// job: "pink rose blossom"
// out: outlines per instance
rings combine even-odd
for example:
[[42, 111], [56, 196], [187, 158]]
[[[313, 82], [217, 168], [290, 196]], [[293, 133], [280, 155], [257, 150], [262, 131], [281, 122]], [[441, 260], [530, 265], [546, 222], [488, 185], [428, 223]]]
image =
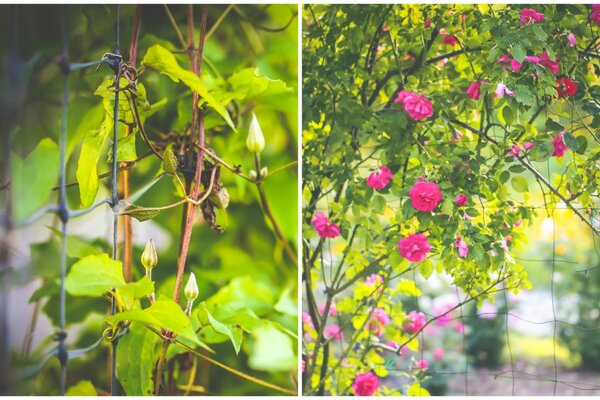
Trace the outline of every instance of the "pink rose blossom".
[[531, 62], [536, 64], [540, 64], [540, 58], [536, 56], [525, 56], [524, 60], [528, 62]]
[[429, 29], [431, 26], [431, 20], [428, 19], [424, 21], [424, 25], [426, 29]]
[[326, 339], [334, 339], [339, 341], [343, 340], [343, 332], [341, 328], [337, 325], [336, 324], [333, 324], [326, 326], [324, 331], [324, 335]]
[[375, 172], [370, 174], [366, 180], [368, 186], [374, 189], [380, 190], [385, 188], [393, 177], [393, 175], [389, 169], [389, 168], [385, 166], [379, 167], [379, 172]]
[[463, 218], [467, 220], [471, 220], [474, 218], [465, 212], [467, 211], [464, 211], [463, 214]]
[[371, 315], [371, 319], [368, 325], [368, 329], [376, 336], [382, 336], [384, 332], [384, 326], [390, 322], [390, 317], [384, 309], [380, 308], [376, 308]]
[[443, 349], [438, 347], [433, 350], [433, 355], [435, 360], [440, 361], [444, 358], [445, 353]]
[[533, 9], [526, 8], [521, 10], [521, 28], [525, 25], [530, 25], [536, 22], [543, 22], [545, 18], [543, 14], [539, 13]]
[[521, 69], [522, 65], [522, 63], [521, 63], [515, 59], [512, 59], [510, 62], [512, 70], [514, 71], [518, 71]]
[[410, 189], [409, 194], [411, 198], [411, 204], [417, 211], [430, 212], [434, 210], [442, 199], [442, 194], [439, 186], [435, 183], [420, 180]]
[[302, 315], [303, 329], [306, 330], [314, 329], [314, 326], [311, 318], [309, 313], [303, 310]]
[[454, 247], [458, 249], [459, 256], [462, 257], [466, 257], [468, 254], [469, 250], [467, 245], [465, 241], [463, 240], [461, 236], [459, 236], [455, 239], [454, 246]]
[[468, 97], [475, 100], [479, 100], [481, 95], [481, 85], [479, 81], [476, 81], [472, 83], [471, 84], [467, 90], [466, 93]]
[[407, 259], [412, 262], [420, 262], [426, 258], [426, 253], [430, 252], [431, 248], [430, 244], [427, 241], [427, 237], [422, 234], [412, 234], [407, 237], [400, 239], [398, 243], [399, 253], [400, 251], [401, 256]]
[[436, 317], [435, 322], [438, 325], [444, 327], [450, 324], [450, 323], [453, 319], [453, 317], [449, 311], [450, 310], [455, 306], [451, 304], [448, 304], [443, 307], [435, 310]]
[[590, 15], [590, 20], [596, 24], [596, 25], [600, 25], [600, 4], [592, 4], [592, 11]]
[[566, 151], [568, 151], [568, 147], [565, 144], [563, 138], [563, 132], [561, 132], [553, 139], [552, 143], [554, 148], [553, 153], [552, 155], [556, 157], [563, 157]]
[[545, 51], [539, 55], [540, 62], [540, 66], [541, 65], [547, 68], [555, 75], [558, 73], [559, 67], [559, 62], [558, 64], [559, 59], [557, 55], [557, 57], [555, 57], [554, 61], [550, 60], [548, 53]]
[[[337, 316], [338, 314], [335, 304], [331, 303], [330, 305], [329, 312], [328, 316]], [[324, 315], [323, 314], [325, 310], [325, 304], [322, 304], [318, 306], [318, 310], [320, 315]]]
[[494, 98], [496, 99], [500, 97], [503, 97], [504, 95], [505, 94], [512, 97], [513, 95], [514, 97], [514, 92], [513, 92], [507, 88], [505, 84], [501, 83], [497, 85], [497, 87], [495, 91]]
[[403, 327], [403, 331], [409, 330], [416, 333], [422, 330], [426, 323], [426, 317], [422, 312], [410, 311], [406, 317], [410, 322]]
[[512, 146], [508, 153], [511, 156], [517, 158], [522, 150], [522, 148], [518, 145], [516, 144]]
[[454, 331], [461, 334], [464, 333], [465, 327], [465, 326], [462, 322], [458, 322], [453, 328]]
[[318, 234], [321, 238], [335, 238], [340, 236], [340, 229], [338, 225], [329, 221], [329, 219], [321, 212], [317, 212], [312, 222], [313, 226], [316, 230]]
[[427, 370], [429, 366], [429, 364], [425, 359], [421, 359], [416, 362], [415, 367], [416, 369]]
[[456, 46], [457, 42], [457, 40], [455, 36], [453, 35], [446, 34], [442, 36], [442, 44], [449, 45], [453, 47]]
[[429, 117], [433, 116], [433, 107], [431, 102], [423, 95], [418, 95], [418, 93], [405, 91], [404, 90], [399, 92], [397, 97], [394, 103], [401, 103], [411, 119], [418, 120], [422, 120]]
[[573, 33], [569, 33], [568, 36], [568, 42], [571, 47], [574, 47], [576, 44], [576, 38], [574, 34]]
[[460, 207], [461, 207], [467, 204], [468, 200], [468, 196], [467, 196], [464, 194], [460, 194], [456, 196], [454, 200], [456, 205]]
[[381, 286], [383, 282], [383, 277], [377, 274], [372, 274], [366, 279], [365, 284], [368, 287], [377, 287], [376, 293], [373, 293], [373, 295], [380, 295], [383, 290], [383, 287]]
[[534, 144], [530, 142], [524, 142], [523, 144], [523, 148], [526, 150], [528, 150], [534, 147]]
[[509, 62], [510, 60], [511, 59], [509, 54], [505, 54], [503, 55], [495, 61], [496, 64]]
[[356, 396], [371, 396], [377, 391], [379, 383], [379, 379], [373, 372], [369, 371], [369, 372], [357, 375], [354, 380], [352, 387]]

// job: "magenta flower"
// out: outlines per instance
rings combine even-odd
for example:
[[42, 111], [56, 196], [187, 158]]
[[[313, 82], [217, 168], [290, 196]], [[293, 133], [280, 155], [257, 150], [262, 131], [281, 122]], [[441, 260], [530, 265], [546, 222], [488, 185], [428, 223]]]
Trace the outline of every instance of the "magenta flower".
[[431, 20], [428, 19], [424, 21], [424, 25], [426, 29], [429, 29], [431, 26]]
[[513, 157], [517, 158], [522, 150], [521, 146], [520, 146], [517, 144], [516, 144], [512, 146], [508, 153], [510, 155]]
[[430, 212], [434, 210], [442, 199], [442, 194], [440, 188], [436, 183], [420, 180], [410, 189], [409, 194], [411, 198], [411, 204], [417, 211]]
[[313, 226], [321, 238], [335, 238], [340, 236], [340, 229], [338, 225], [332, 222], [321, 212], [317, 212], [312, 222]]
[[548, 54], [545, 50], [544, 52], [540, 54], [539, 59], [540, 60], [539, 64], [547, 68], [555, 75], [558, 73], [559, 67], [559, 62], [558, 64], [559, 59], [557, 55], [557, 58], [556, 56], [554, 61], [550, 60]]
[[514, 96], [514, 92], [513, 92], [507, 88], [505, 84], [501, 83], [499, 84], [498, 84], [495, 91], [494, 98], [496, 99], [500, 97], [503, 97], [504, 95], [505, 94], [509, 96]]
[[442, 36], [442, 44], [449, 45], [453, 47], [456, 46], [457, 42], [457, 40], [455, 36], [453, 35], [446, 34]]
[[407, 314], [407, 318], [410, 322], [403, 327], [403, 331], [409, 330], [416, 333], [422, 330], [426, 323], [426, 319], [425, 315], [421, 312], [412, 311]]
[[481, 85], [479, 81], [476, 81], [472, 83], [471, 84], [467, 90], [466, 93], [468, 97], [475, 100], [479, 100], [481, 95]]
[[454, 200], [455, 204], [460, 207], [465, 206], [468, 201], [468, 196], [467, 196], [464, 194], [460, 194], [456, 196]]
[[521, 28], [525, 25], [530, 25], [536, 22], [543, 22], [545, 18], [543, 14], [539, 13], [533, 9], [529, 9], [527, 8], [521, 10]]
[[596, 25], [600, 25], [600, 4], [592, 4], [592, 11], [590, 15], [590, 20], [596, 24]]
[[367, 185], [374, 189], [380, 190], [385, 188], [393, 177], [393, 175], [389, 169], [389, 168], [385, 166], [379, 167], [379, 172], [375, 172], [370, 174], [366, 179]]
[[524, 60], [528, 62], [531, 62], [536, 64], [540, 64], [540, 58], [536, 56], [525, 56]]
[[553, 153], [552, 155], [558, 157], [563, 157], [566, 151], [568, 151], [568, 147], [565, 144], [563, 138], [563, 132], [561, 132], [553, 139], [552, 143], [554, 148]]
[[306, 330], [314, 329], [314, 326], [311, 318], [308, 312], [304, 311], [303, 310], [302, 315], [303, 328], [306, 332]]
[[567, 39], [568, 37], [568, 42], [571, 47], [574, 47], [576, 44], [576, 38], [574, 34], [573, 33], [569, 33]]
[[438, 347], [433, 350], [433, 355], [435, 360], [437, 361], [441, 361], [444, 357], [445, 353], [443, 349]]
[[399, 240], [398, 245], [399, 251], [401, 256], [407, 259], [412, 262], [420, 262], [426, 258], [426, 253], [430, 252], [431, 248], [430, 244], [427, 241], [427, 237], [422, 234], [412, 234], [407, 237]]
[[467, 245], [465, 241], [463, 240], [461, 236], [459, 236], [455, 239], [454, 246], [454, 247], [458, 249], [459, 256], [462, 257], [466, 257], [468, 254], [469, 250]]
[[343, 340], [343, 332], [341, 328], [337, 325], [336, 324], [333, 324], [326, 326], [324, 331], [324, 335], [326, 339], [334, 339], [339, 341]]
[[403, 90], [399, 92], [397, 97], [394, 103], [399, 103], [403, 105], [410, 118], [417, 120], [421, 120], [433, 116], [433, 107], [431, 102], [423, 95], [419, 95], [415, 92], [409, 92]]
[[[338, 314], [336, 307], [334, 303], [331, 303], [330, 305], [329, 312], [328, 316], [337, 316]], [[322, 305], [318, 305], [318, 311], [320, 315], [324, 315], [323, 314], [325, 311], [325, 304], [320, 304]]]
[[354, 380], [354, 383], [352, 384], [352, 388], [356, 396], [372, 396], [377, 391], [379, 383], [379, 379], [373, 372], [369, 371], [369, 372], [357, 375]]
[[387, 324], [390, 322], [390, 317], [384, 309], [380, 308], [376, 308], [371, 315], [370, 323], [369, 321], [368, 328], [374, 335], [379, 337], [383, 335], [385, 326]]
[[523, 148], [526, 150], [528, 150], [534, 147], [534, 144], [530, 142], [524, 142], [523, 144]]
[[415, 365], [415, 369], [427, 370], [429, 366], [429, 364], [425, 359], [421, 359], [417, 361]]

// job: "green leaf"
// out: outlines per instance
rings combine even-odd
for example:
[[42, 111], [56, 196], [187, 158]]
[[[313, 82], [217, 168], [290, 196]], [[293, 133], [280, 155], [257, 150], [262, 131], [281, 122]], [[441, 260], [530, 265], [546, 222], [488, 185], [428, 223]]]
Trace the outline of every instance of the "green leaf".
[[79, 158], [76, 175], [79, 189], [81, 205], [84, 208], [91, 206], [96, 196], [99, 184], [97, 166], [99, 160], [108, 138], [108, 133], [104, 123], [98, 130], [88, 132], [84, 139]]
[[249, 100], [259, 97], [272, 96], [283, 93], [292, 91], [292, 88], [288, 87], [284, 81], [271, 79], [265, 76], [260, 76], [257, 69], [249, 68], [245, 68], [231, 75], [226, 81], [232, 89], [220, 94], [221, 100], [223, 104], [227, 104], [233, 99], [242, 100], [244, 99]]
[[160, 212], [160, 210], [148, 208], [141, 207], [133, 205], [130, 205], [122, 211], [122, 215], [128, 215], [136, 219], [141, 222], [155, 218]]
[[563, 134], [563, 138], [564, 142], [569, 148], [570, 149], [574, 151], [577, 151], [579, 147], [579, 142], [571, 132], [566, 132]]
[[294, 290], [293, 292], [294, 287], [288, 286], [282, 292], [277, 302], [274, 306], [275, 311], [292, 316], [298, 316], [298, 308], [297, 303], [296, 296], [293, 296]]
[[[207, 327], [203, 328], [203, 331], [210, 327], [217, 333], [223, 335], [227, 336], [231, 341], [237, 355], [240, 350], [243, 335], [239, 328], [235, 334], [230, 327], [213, 317], [211, 313], [208, 310], [204, 301], [198, 307], [198, 317], [201, 322], [206, 321], [202, 324]], [[210, 326], [206, 326], [207, 324]]]
[[432, 274], [433, 272], [433, 265], [430, 259], [427, 258], [421, 262], [418, 266], [419, 271], [423, 278], [427, 280]]
[[584, 154], [588, 146], [588, 142], [586, 137], [582, 135], [581, 135], [576, 138], [578, 143], [578, 146], [576, 152], [579, 154]]
[[522, 193], [528, 191], [528, 184], [527, 179], [521, 176], [514, 176], [511, 180], [511, 184], [514, 189], [518, 192]]
[[70, 387], [65, 394], [67, 396], [98, 396], [97, 391], [93, 384], [88, 380], [82, 380], [75, 385]]
[[223, 287], [214, 295], [206, 301], [208, 309], [212, 309], [219, 305], [226, 304], [234, 309], [247, 309], [251, 310], [259, 316], [267, 314], [273, 310], [273, 305], [275, 302], [275, 297], [268, 286], [249, 276], [242, 276], [232, 279], [227, 285]]
[[153, 372], [159, 353], [157, 345], [161, 342], [160, 337], [141, 324], [135, 322], [130, 325], [128, 333], [119, 340], [119, 351], [117, 352], [116, 369], [118, 379], [122, 386], [128, 396], [145, 396], [152, 395], [154, 386], [153, 377]]
[[[100, 255], [104, 253], [99, 249], [96, 245], [92, 244], [88, 241], [77, 237], [72, 235], [67, 235], [67, 256], [75, 258], [82, 258], [91, 255]], [[47, 227], [52, 231], [56, 237], [60, 239], [62, 235], [61, 231], [51, 227]]]
[[447, 198], [443, 200], [441, 207], [441, 212], [447, 215], [452, 215], [454, 209], [454, 205], [453, 201], [449, 198]]
[[148, 308], [141, 310], [132, 310], [121, 312], [106, 318], [109, 323], [114, 324], [118, 322], [127, 320], [140, 322], [149, 324], [157, 328], [165, 328], [190, 341], [212, 352], [210, 348], [200, 341], [191, 325], [190, 319], [183, 311], [180, 306], [171, 299], [163, 295], [158, 298], [157, 301]]
[[535, 143], [529, 154], [529, 158], [533, 161], [541, 162], [546, 160], [550, 158], [553, 152], [553, 146], [550, 142], [541, 141]]
[[516, 45], [512, 47], [511, 54], [514, 59], [521, 63], [523, 62], [526, 55], [526, 52], [524, 48], [520, 45]]
[[550, 131], [560, 131], [564, 130], [564, 126], [561, 124], [549, 118], [546, 122], [546, 129]]
[[[117, 149], [117, 160], [121, 162], [132, 161], [137, 161], [136, 141], [136, 137], [135, 132], [132, 134], [118, 138]], [[108, 162], [112, 162], [112, 147], [110, 147], [108, 153]]]
[[248, 362], [252, 369], [272, 372], [279, 371], [293, 371], [297, 366], [297, 358], [295, 350], [295, 346], [290, 336], [270, 324], [265, 324], [254, 331], [252, 334], [255, 340]]
[[160, 73], [166, 75], [175, 82], [181, 81], [199, 94], [201, 98], [221, 116], [235, 132], [235, 127], [227, 110], [222, 104], [218, 102], [202, 83], [199, 77], [192, 72], [184, 69], [179, 66], [175, 57], [170, 51], [159, 45], [155, 45], [149, 48], [143, 59], [141, 64], [154, 69]]
[[23, 160], [14, 153], [11, 158], [11, 164], [13, 176], [11, 185], [13, 210], [15, 219], [20, 220], [24, 219], [40, 208], [48, 199], [52, 193], [51, 190], [56, 184], [59, 174], [59, 153], [58, 146], [49, 137], [41, 140], [33, 151]]
[[74, 296], [101, 296], [108, 290], [112, 288], [121, 288], [126, 285], [122, 271], [122, 265], [121, 261], [111, 259], [105, 254], [88, 256], [80, 260], [73, 265], [66, 278], [66, 289], [68, 293]]
[[514, 114], [510, 107], [507, 104], [502, 110], [502, 116], [506, 124], [510, 125], [514, 119]]
[[137, 281], [128, 283], [125, 287], [118, 289], [119, 294], [123, 297], [123, 301], [128, 308], [132, 308], [134, 300], [139, 299], [152, 293], [155, 289], [154, 282], [147, 277], [148, 276], [144, 276]]

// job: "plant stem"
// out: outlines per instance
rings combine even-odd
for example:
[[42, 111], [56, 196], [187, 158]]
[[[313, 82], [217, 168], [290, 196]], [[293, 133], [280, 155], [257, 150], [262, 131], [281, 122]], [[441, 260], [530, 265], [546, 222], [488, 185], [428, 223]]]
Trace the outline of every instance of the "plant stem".
[[154, 383], [155, 381], [154, 395], [158, 396], [160, 392], [160, 386], [162, 385], [162, 381], [164, 373], [164, 366], [166, 359], [166, 354], [169, 346], [169, 342], [163, 339], [161, 350], [156, 368], [155, 374], [155, 378]]

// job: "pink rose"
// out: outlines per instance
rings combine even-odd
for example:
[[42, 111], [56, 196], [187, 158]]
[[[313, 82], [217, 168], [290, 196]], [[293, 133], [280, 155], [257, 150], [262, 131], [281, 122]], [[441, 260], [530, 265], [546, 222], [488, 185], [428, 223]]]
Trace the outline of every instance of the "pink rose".
[[428, 19], [424, 21], [424, 25], [426, 29], [429, 29], [431, 26], [431, 20]]
[[313, 227], [315, 228], [318, 234], [322, 238], [335, 238], [340, 236], [340, 229], [338, 225], [329, 221], [329, 219], [321, 212], [317, 212], [312, 222]]
[[461, 257], [465, 257], [467, 256], [469, 251], [468, 247], [466, 243], [462, 238], [461, 236], [458, 236], [455, 241], [454, 243], [454, 247], [458, 249], [459, 256]]
[[514, 92], [513, 92], [507, 88], [505, 84], [501, 83], [497, 85], [497, 87], [495, 91], [494, 98], [496, 99], [500, 97], [503, 97], [504, 95], [505, 94], [512, 97], [513, 95], [514, 97]]
[[511, 67], [513, 70], [514, 71], [519, 71], [521, 69], [522, 65], [523, 64], [519, 62], [515, 59], [513, 59], [510, 61]]
[[568, 36], [568, 42], [571, 47], [574, 47], [576, 44], [576, 38], [574, 34], [573, 33], [569, 33]]
[[554, 138], [552, 142], [554, 149], [553, 154], [551, 155], [558, 157], [563, 157], [568, 148], [565, 144], [563, 138], [563, 132], [561, 132]]
[[385, 166], [379, 167], [379, 172], [375, 172], [370, 174], [366, 180], [368, 186], [372, 187], [371, 188], [379, 190], [385, 188], [393, 177], [393, 175], [389, 169]]
[[[328, 316], [336, 316], [338, 315], [337, 310], [335, 304], [331, 303], [330, 305], [329, 312]], [[318, 306], [318, 310], [320, 315], [324, 315], [323, 314], [325, 310], [325, 304], [322, 304]]]
[[512, 146], [508, 153], [510, 155], [513, 157], [517, 158], [522, 150], [522, 148], [517, 144], [516, 144]]
[[415, 369], [427, 370], [429, 366], [428, 362], [424, 359], [421, 359], [417, 361], [415, 365]]
[[466, 92], [469, 98], [476, 100], [480, 100], [479, 99], [481, 95], [481, 86], [479, 81], [475, 81], [470, 85]]
[[426, 258], [426, 253], [430, 252], [431, 247], [427, 241], [427, 237], [422, 234], [412, 234], [407, 237], [400, 239], [398, 243], [399, 253], [400, 251], [401, 256], [407, 259], [412, 262], [420, 262]]
[[457, 40], [455, 36], [453, 35], [446, 34], [442, 36], [442, 44], [449, 45], [453, 47], [456, 46], [457, 42]]
[[404, 90], [399, 92], [397, 97], [394, 103], [401, 103], [411, 119], [417, 120], [421, 120], [433, 116], [433, 107], [431, 102], [423, 95], [418, 95], [418, 93], [405, 91]]
[[384, 309], [380, 308], [376, 308], [371, 315], [371, 319], [368, 325], [368, 328], [374, 335], [379, 337], [383, 335], [385, 325], [390, 322], [390, 317]]
[[441, 361], [444, 357], [445, 354], [443, 349], [441, 348], [435, 348], [433, 351], [433, 355], [435, 360], [437, 361]]
[[303, 310], [302, 315], [303, 329], [306, 330], [314, 329], [314, 326], [311, 318], [308, 312], [304, 311]]
[[524, 61], [531, 62], [536, 64], [540, 64], [540, 58], [536, 56], [525, 56]]
[[403, 327], [403, 331], [409, 330], [416, 333], [422, 330], [426, 323], [426, 319], [425, 315], [421, 312], [412, 311], [407, 314], [407, 318], [410, 322]]
[[369, 371], [369, 372], [357, 375], [354, 380], [352, 387], [356, 396], [371, 396], [377, 391], [379, 383], [379, 379], [373, 372]]
[[590, 15], [590, 20], [595, 23], [595, 24], [600, 25], [600, 4], [592, 4], [592, 11]]
[[465, 327], [465, 326], [462, 322], [458, 322], [453, 328], [454, 331], [461, 334], [464, 333]]
[[521, 9], [521, 27], [525, 25], [530, 25], [536, 22], [543, 22], [545, 18], [543, 14], [539, 13], [533, 9], [527, 9], [529, 8], [525, 9]]
[[337, 325], [336, 324], [333, 324], [326, 326], [324, 331], [324, 335], [326, 339], [334, 339], [339, 341], [343, 340], [343, 332], [341, 328]]
[[468, 201], [468, 197], [464, 194], [460, 194], [456, 196], [454, 200], [456, 205], [460, 207], [465, 206]]
[[539, 57], [540, 61], [539, 64], [547, 68], [555, 75], [558, 73], [559, 67], [559, 62], [558, 64], [559, 59], [557, 55], [557, 58], [556, 56], [554, 61], [550, 60], [548, 54], [545, 50], [543, 53], [541, 53]]
[[430, 212], [436, 208], [442, 198], [442, 194], [439, 186], [433, 182], [428, 182], [420, 180], [410, 189], [409, 193], [412, 205], [417, 211]]
[[435, 322], [438, 325], [444, 327], [448, 325], [449, 325], [451, 321], [452, 323], [453, 317], [449, 311], [450, 310], [455, 306], [451, 304], [448, 304], [443, 307], [435, 310], [436, 317]]
[[534, 147], [534, 144], [530, 142], [524, 142], [523, 144], [523, 148], [526, 150], [528, 150]]

